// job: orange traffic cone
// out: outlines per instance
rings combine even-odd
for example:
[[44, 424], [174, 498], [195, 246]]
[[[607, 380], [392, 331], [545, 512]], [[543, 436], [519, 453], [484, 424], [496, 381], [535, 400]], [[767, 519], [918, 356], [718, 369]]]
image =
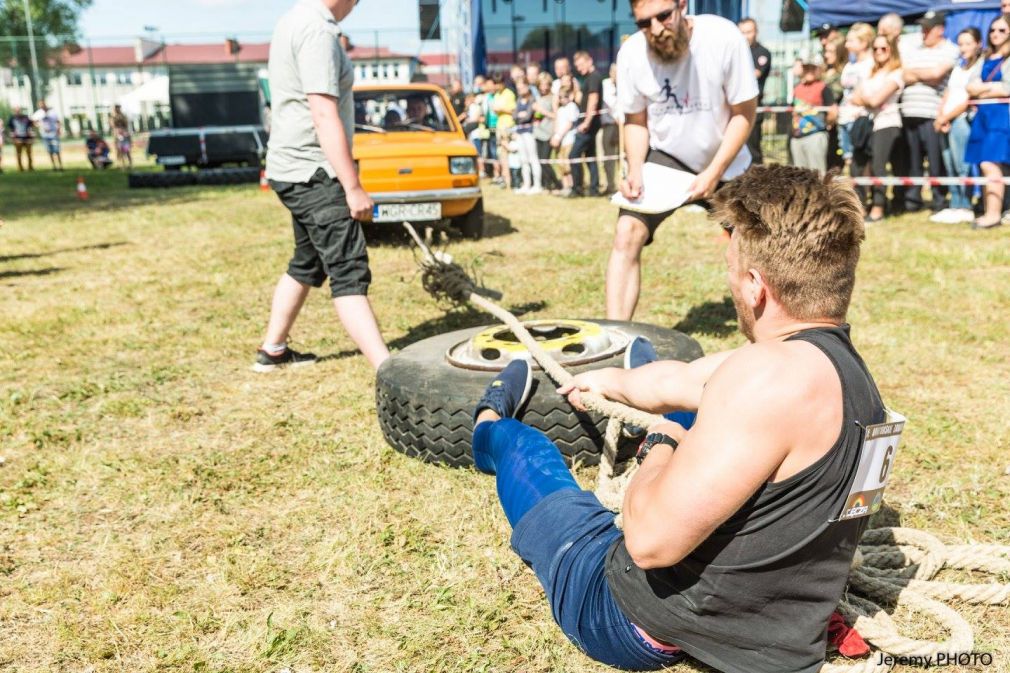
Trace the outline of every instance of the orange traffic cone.
[[261, 191], [269, 191], [272, 190], [266, 177], [265, 170], [261, 170], [259, 183]]
[[87, 187], [83, 176], [79, 176], [77, 179], [77, 185], [76, 189], [79, 200], [84, 201], [89, 200], [89, 195]]

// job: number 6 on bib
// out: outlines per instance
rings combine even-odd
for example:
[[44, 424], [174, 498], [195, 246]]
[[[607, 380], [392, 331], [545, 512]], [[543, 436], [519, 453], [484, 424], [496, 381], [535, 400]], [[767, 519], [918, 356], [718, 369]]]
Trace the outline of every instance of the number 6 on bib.
[[877, 512], [880, 508], [888, 479], [893, 469], [894, 460], [906, 421], [906, 417], [887, 409], [887, 415], [885, 423], [871, 425], [865, 428], [859, 463], [854, 481], [843, 508], [836, 521], [860, 518]]

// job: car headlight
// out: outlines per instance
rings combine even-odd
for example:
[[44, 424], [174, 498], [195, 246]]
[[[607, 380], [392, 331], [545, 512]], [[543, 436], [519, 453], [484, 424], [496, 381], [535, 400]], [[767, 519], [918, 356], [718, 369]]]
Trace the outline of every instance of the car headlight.
[[450, 157], [449, 162], [450, 173], [454, 175], [471, 174], [476, 173], [476, 167], [474, 157]]

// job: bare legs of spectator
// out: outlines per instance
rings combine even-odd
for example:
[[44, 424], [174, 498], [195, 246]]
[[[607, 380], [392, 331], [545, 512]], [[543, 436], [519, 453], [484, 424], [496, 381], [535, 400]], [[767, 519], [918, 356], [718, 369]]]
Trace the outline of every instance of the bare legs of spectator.
[[649, 231], [645, 224], [634, 217], [624, 215], [618, 219], [616, 232], [606, 272], [606, 316], [608, 320], [631, 320], [639, 299], [641, 279], [641, 254], [649, 237]]
[[[982, 217], [976, 219], [973, 227], [977, 229], [985, 229], [1000, 225], [1005, 187], [1002, 183], [990, 182], [985, 185], [985, 211]], [[982, 162], [980, 166], [983, 177], [992, 180], [1000, 180], [1004, 177], [1001, 165], [993, 162]]]
[[506, 189], [512, 190], [512, 181], [511, 170], [509, 166], [509, 152], [505, 144], [503, 143], [498, 145], [498, 157], [497, 170], [503, 181]]
[[14, 142], [17, 162], [19, 171], [26, 171], [25, 164], [27, 164], [27, 171], [34, 171], [33, 159], [32, 142]]
[[[372, 366], [376, 369], [389, 357], [389, 352], [383, 340], [370, 304], [366, 296], [344, 296], [334, 298], [334, 306], [340, 320], [348, 334]], [[291, 329], [302, 308], [311, 288], [299, 282], [286, 273], [280, 279], [276, 287], [273, 299], [270, 318], [264, 343], [269, 344], [279, 344], [286, 343]]]
[[64, 170], [61, 153], [56, 153], [50, 152], [49, 156], [54, 171], [62, 171]]

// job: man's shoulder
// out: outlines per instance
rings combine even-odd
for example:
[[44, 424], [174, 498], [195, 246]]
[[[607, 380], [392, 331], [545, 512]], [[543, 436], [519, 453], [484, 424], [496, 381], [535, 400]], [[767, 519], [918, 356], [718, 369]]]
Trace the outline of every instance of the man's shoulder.
[[742, 400], [759, 399], [773, 408], [794, 409], [815, 401], [816, 394], [825, 380], [825, 375], [834, 371], [833, 366], [825, 354], [817, 347], [805, 341], [792, 340], [751, 343], [741, 348], [718, 369], [711, 383], [733, 388], [731, 396]]
[[695, 31], [703, 32], [706, 40], [714, 38], [718, 38], [722, 41], [736, 40], [736, 38], [745, 39], [736, 24], [724, 17], [712, 14], [698, 14], [692, 16]]
[[274, 35], [275, 39], [286, 34], [291, 39], [304, 39], [307, 35], [323, 33], [336, 39], [340, 36], [340, 27], [335, 21], [331, 20], [324, 14], [325, 10], [320, 3], [311, 4], [302, 0], [293, 5], [280, 19], [277, 24]]
[[645, 36], [643, 32], [639, 30], [630, 36], [621, 46], [618, 52], [618, 60], [621, 61], [631, 58], [640, 58], [647, 53], [647, 45]]

